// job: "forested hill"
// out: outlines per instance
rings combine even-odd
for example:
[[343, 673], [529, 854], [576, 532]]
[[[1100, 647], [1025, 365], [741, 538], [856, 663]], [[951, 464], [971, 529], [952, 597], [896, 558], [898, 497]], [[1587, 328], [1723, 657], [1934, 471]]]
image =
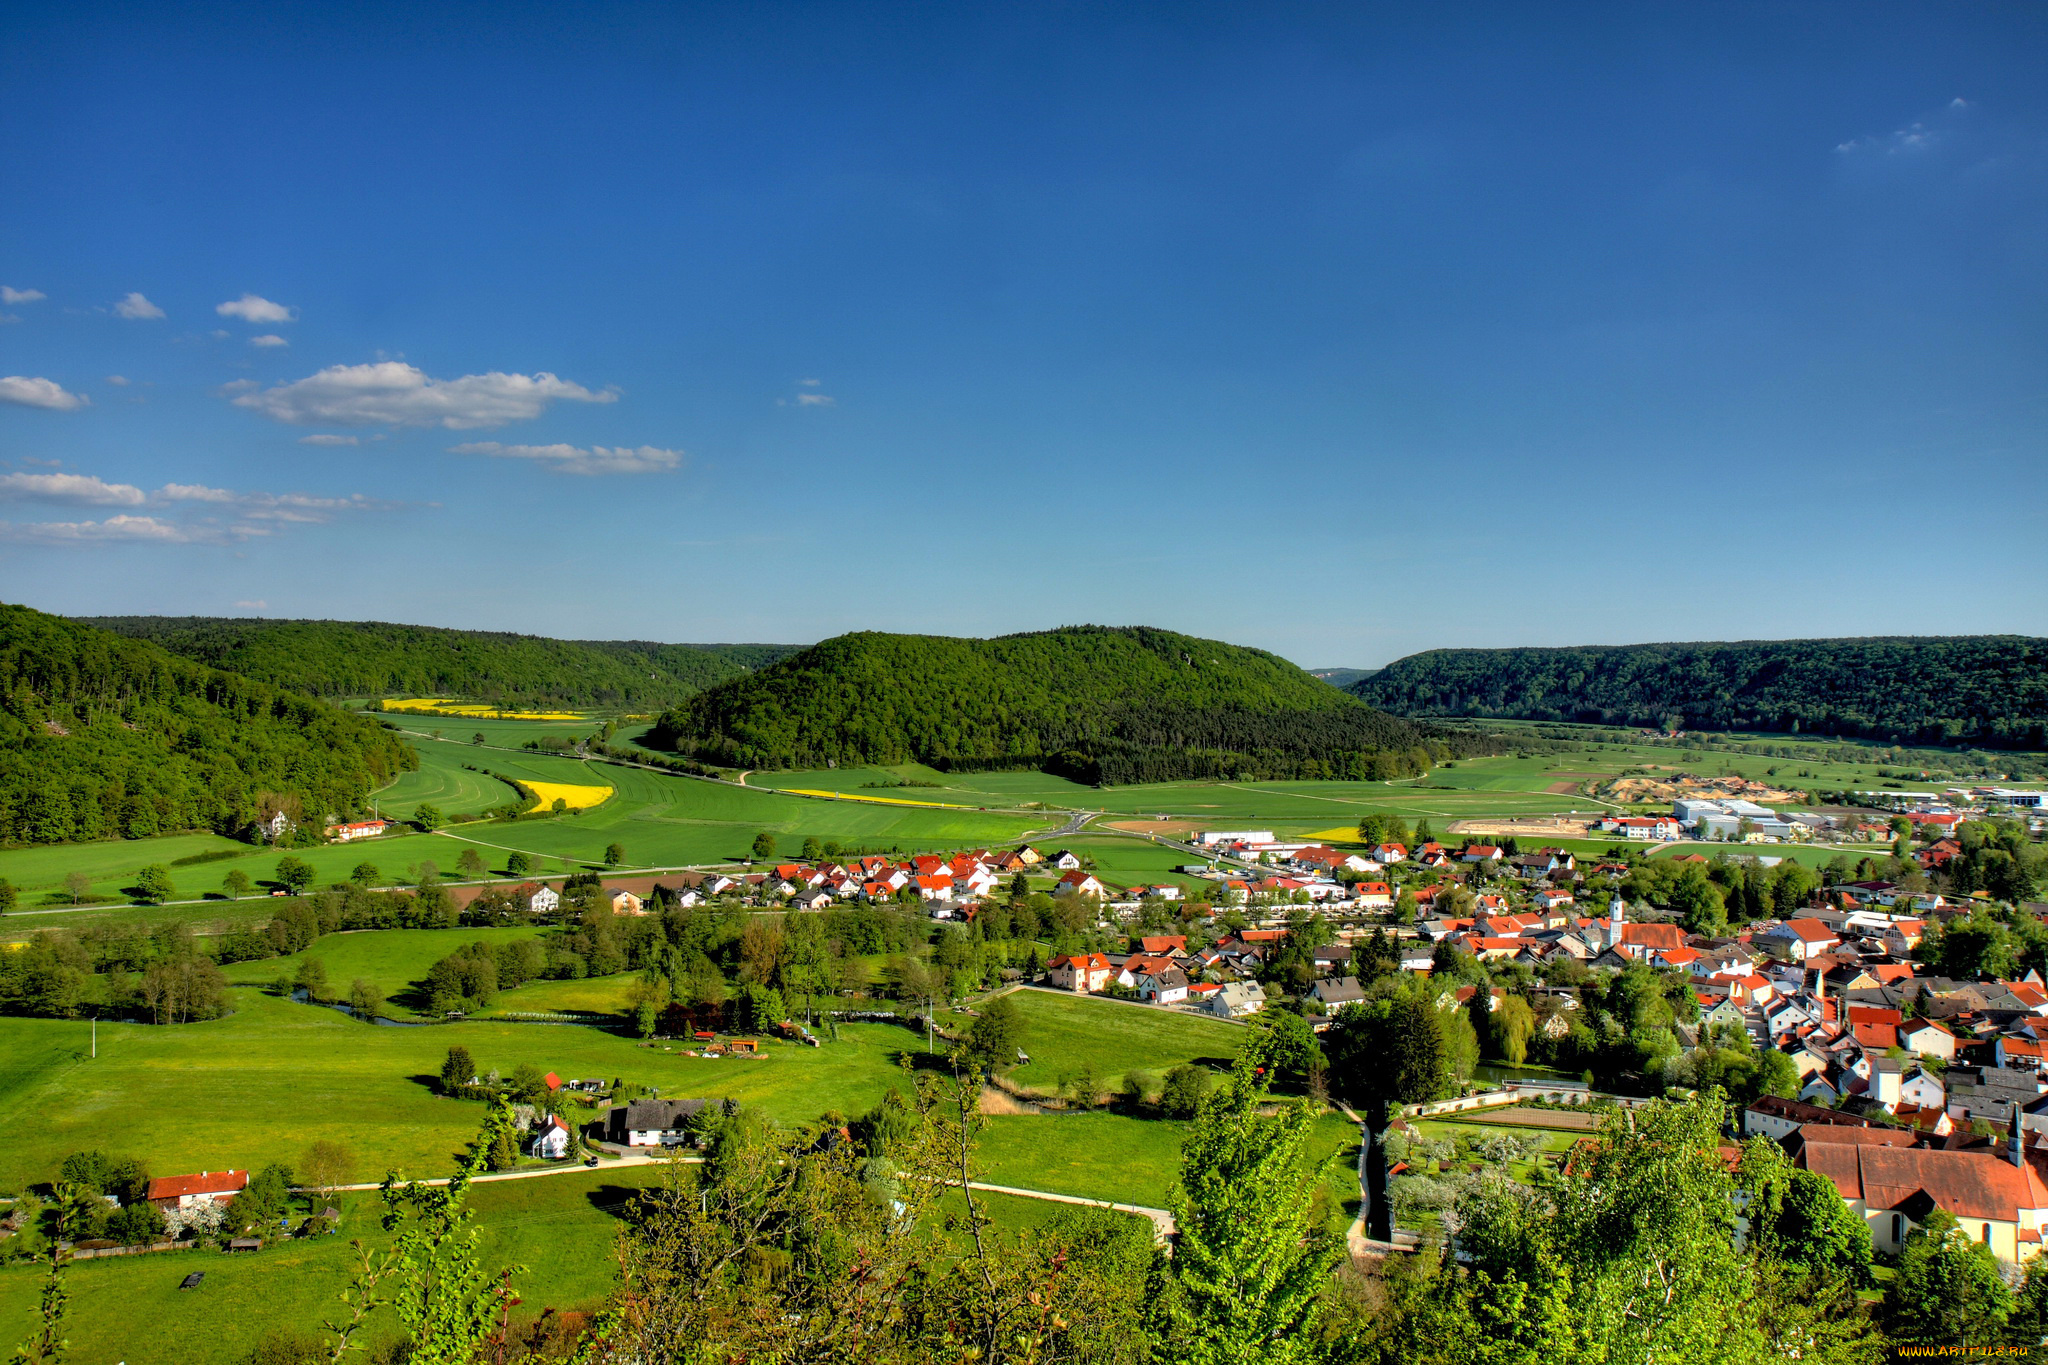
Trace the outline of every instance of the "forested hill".
[[1905, 742], [2036, 749], [2048, 747], [2048, 639], [2017, 636], [1963, 636], [1655, 644], [1602, 647], [1434, 650], [1400, 659], [1350, 689], [1361, 698], [1405, 717], [1485, 716], [1704, 729], [1819, 733]]
[[569, 641], [524, 635], [373, 622], [146, 616], [79, 618], [82, 622], [153, 642], [178, 655], [258, 679], [330, 697], [450, 696], [510, 705], [618, 706], [657, 709], [792, 653], [797, 646], [664, 644], [638, 641]]
[[828, 639], [751, 676], [729, 680], [662, 715], [653, 742], [711, 762], [740, 767], [795, 768], [916, 761], [947, 769], [1045, 767], [1082, 780], [1119, 783], [1198, 777], [1378, 777], [1410, 774], [1449, 754], [1490, 751], [1493, 741], [1472, 734], [1421, 728], [1372, 709], [1273, 654], [1159, 630], [1084, 626], [989, 639], [858, 633]]
[[372, 791], [418, 761], [411, 749], [382, 726], [307, 696], [177, 658], [156, 646], [18, 606], [0, 604], [0, 841], [40, 843], [139, 837], [195, 828], [240, 835], [255, 821], [258, 798], [267, 793], [294, 800], [309, 820], [358, 810]]

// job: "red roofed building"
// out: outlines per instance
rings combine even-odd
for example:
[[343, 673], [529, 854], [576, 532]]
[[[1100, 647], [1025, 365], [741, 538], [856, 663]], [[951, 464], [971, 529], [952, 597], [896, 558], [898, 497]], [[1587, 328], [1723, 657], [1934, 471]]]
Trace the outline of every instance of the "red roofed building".
[[1795, 1155], [1794, 1164], [1830, 1178], [1851, 1210], [1865, 1221], [1877, 1250], [1896, 1253], [1914, 1227], [1923, 1225], [1936, 1207], [1951, 1213], [1967, 1237], [1987, 1244], [1998, 1258], [2020, 1264], [2040, 1253], [2042, 1224], [2048, 1221], [2048, 1189], [2030, 1165], [1991, 1151], [1809, 1142]]
[[1185, 935], [1167, 935], [1165, 936], [1147, 936], [1140, 939], [1140, 948], [1147, 954], [1160, 955], [1176, 953], [1185, 953], [1187, 949], [1187, 939]]
[[245, 1169], [158, 1178], [150, 1181], [144, 1198], [168, 1213], [177, 1210], [189, 1210], [205, 1205], [219, 1206], [227, 1203], [247, 1186], [250, 1177]]
[[1102, 991], [1115, 974], [1115, 970], [1105, 955], [1098, 953], [1056, 956], [1048, 965], [1049, 978], [1054, 987], [1082, 993], [1092, 993]]

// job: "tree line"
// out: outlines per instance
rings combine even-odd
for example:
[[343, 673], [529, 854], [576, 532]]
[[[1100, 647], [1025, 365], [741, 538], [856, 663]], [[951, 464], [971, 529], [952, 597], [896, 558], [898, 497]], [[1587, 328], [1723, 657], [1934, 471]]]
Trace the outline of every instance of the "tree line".
[[152, 642], [181, 657], [322, 697], [455, 696], [511, 707], [561, 705], [652, 708], [670, 704], [725, 679], [765, 666], [793, 650], [795, 646], [662, 644], [642, 641], [569, 641], [503, 632], [471, 631], [375, 622], [148, 616], [79, 618], [88, 624]]
[[1996, 749], [2048, 749], [2048, 640], [2020, 636], [1910, 637], [1484, 650], [1438, 649], [1400, 659], [1350, 688], [1360, 698], [1404, 716], [1477, 716], [1638, 726], [1658, 729], [1753, 730], [1866, 738], [1911, 744], [1972, 745]]

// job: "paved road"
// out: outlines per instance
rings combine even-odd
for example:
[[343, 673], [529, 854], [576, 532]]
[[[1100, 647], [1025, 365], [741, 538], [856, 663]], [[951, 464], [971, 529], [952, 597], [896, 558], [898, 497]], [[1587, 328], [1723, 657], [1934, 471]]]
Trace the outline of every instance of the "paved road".
[[[969, 1182], [972, 1190], [1078, 1206], [1097, 1207], [1142, 1215], [1154, 1224], [1156, 1238], [1162, 1241], [1172, 1237], [1176, 1229], [1172, 1214], [1168, 1210], [983, 1182]], [[601, 1162], [596, 1168], [575, 1164], [520, 1171], [482, 1174], [474, 1178], [474, 1183], [536, 1178], [577, 1173], [598, 1173], [630, 1167], [644, 1167], [675, 1159], [685, 1164], [701, 1164], [705, 1158], [694, 1156], [675, 1157], [638, 1152]], [[381, 1189], [380, 1182], [351, 1184], [331, 1187], [333, 1192], [365, 1192]], [[416, 1182], [423, 1185], [438, 1186], [448, 1184], [448, 1177]]]

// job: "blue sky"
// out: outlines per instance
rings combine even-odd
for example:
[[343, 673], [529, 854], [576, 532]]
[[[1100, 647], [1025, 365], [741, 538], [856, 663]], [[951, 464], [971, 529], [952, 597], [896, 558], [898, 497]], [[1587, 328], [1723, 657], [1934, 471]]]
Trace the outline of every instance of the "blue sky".
[[1306, 665], [1372, 665], [1427, 647], [1895, 633], [2048, 632], [2048, 81], [2048, 10], [2027, 5], [748, 5], [0, 7], [0, 522], [0, 594], [55, 612], [366, 617], [590, 638], [807, 641], [858, 627], [985, 635], [1082, 621], [1155, 624], [1270, 648]]

